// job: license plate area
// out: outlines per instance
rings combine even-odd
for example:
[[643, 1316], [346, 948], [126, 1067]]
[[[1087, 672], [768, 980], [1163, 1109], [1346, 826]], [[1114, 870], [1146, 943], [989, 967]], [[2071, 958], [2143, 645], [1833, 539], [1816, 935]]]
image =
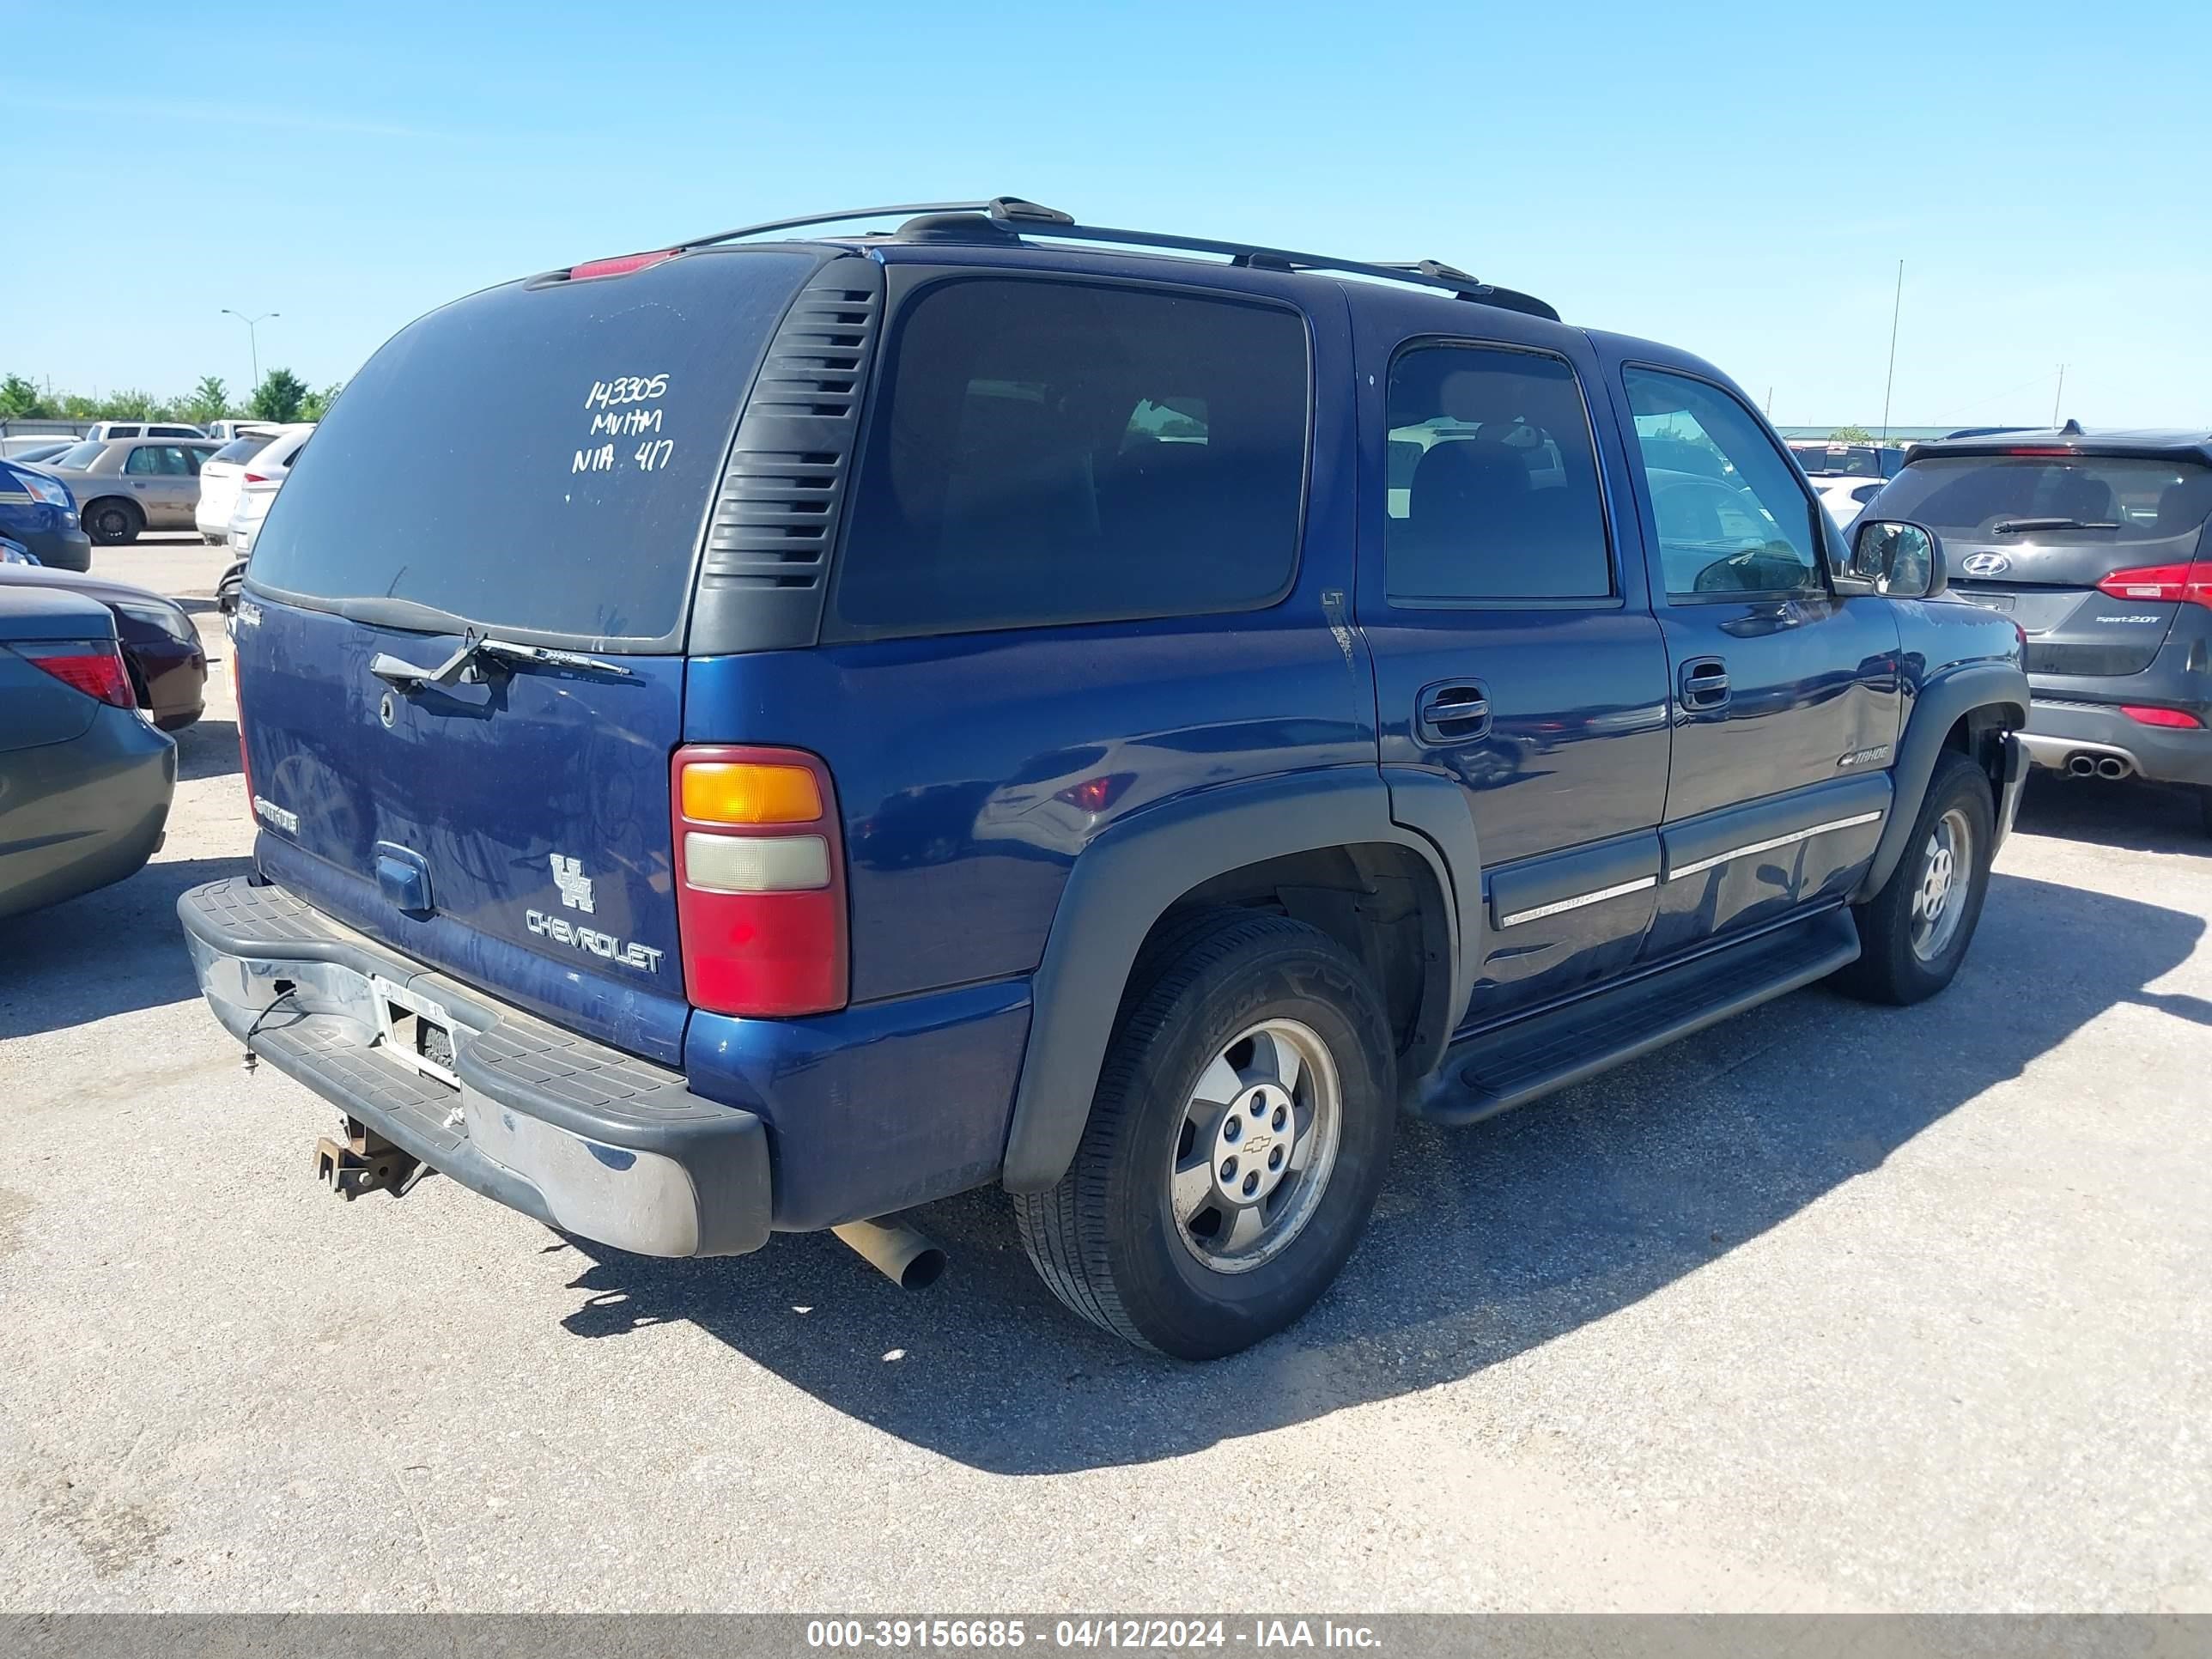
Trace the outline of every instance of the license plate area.
[[454, 1068], [457, 1026], [443, 1005], [380, 976], [371, 976], [380, 1030], [380, 1045], [394, 1060], [455, 1090], [460, 1087]]

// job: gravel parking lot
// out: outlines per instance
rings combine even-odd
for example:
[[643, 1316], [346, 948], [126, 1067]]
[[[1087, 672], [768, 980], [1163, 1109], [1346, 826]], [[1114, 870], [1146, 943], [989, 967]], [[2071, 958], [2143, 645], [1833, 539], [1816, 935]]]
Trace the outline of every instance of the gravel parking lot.
[[[1901, 1012], [1806, 991], [1524, 1112], [1457, 1133], [1408, 1126], [1370, 1238], [1320, 1310], [1286, 1336], [1209, 1368], [1144, 1358], [1067, 1317], [1029, 1271], [1000, 1200], [977, 1194], [926, 1214], [955, 1263], [935, 1289], [902, 1294], [829, 1237], [786, 1237], [740, 1261], [650, 1262], [572, 1243], [441, 1181], [344, 1205], [309, 1178], [309, 1149], [328, 1109], [273, 1071], [252, 1078], [198, 998], [171, 907], [183, 888], [242, 867], [251, 840], [222, 664], [207, 718], [180, 739], [183, 783], [158, 861], [122, 886], [0, 927], [0, 1609], [817, 1609], [2118, 1608], [2212, 1611], [2212, 851], [2186, 802], [2146, 789], [2037, 781], [2002, 856], [1968, 966], [1945, 997]], [[228, 653], [210, 599], [223, 552], [163, 537], [95, 556], [95, 568], [195, 601], [213, 656]]]

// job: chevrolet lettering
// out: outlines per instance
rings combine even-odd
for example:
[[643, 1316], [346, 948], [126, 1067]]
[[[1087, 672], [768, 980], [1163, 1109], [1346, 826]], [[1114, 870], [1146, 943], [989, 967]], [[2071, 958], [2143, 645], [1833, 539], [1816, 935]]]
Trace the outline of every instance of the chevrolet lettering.
[[564, 919], [532, 908], [526, 911], [526, 926], [529, 931], [628, 967], [657, 973], [664, 951], [635, 943], [627, 943], [592, 928], [574, 925]]

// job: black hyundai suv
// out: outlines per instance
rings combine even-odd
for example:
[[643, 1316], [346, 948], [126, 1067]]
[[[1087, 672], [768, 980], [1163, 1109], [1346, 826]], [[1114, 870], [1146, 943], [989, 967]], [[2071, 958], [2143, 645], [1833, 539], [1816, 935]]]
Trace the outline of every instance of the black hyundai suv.
[[1945, 543], [1954, 593], [2010, 615], [2024, 632], [2033, 703], [2023, 740], [2035, 764], [2081, 778], [2140, 777], [2192, 787], [2212, 833], [2212, 551], [2204, 532], [2212, 508], [2212, 432], [2085, 431], [2071, 422], [2057, 431], [2007, 433], [1919, 444], [1879, 500], [1880, 516], [1913, 520], [1938, 530]]

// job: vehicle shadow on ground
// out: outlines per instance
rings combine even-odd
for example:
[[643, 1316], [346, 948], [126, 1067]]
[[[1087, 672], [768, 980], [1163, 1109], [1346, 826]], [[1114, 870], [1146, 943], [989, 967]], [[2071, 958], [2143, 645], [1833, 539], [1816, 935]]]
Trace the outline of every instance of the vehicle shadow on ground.
[[[930, 1291], [902, 1293], [827, 1235], [782, 1237], [741, 1261], [656, 1261], [571, 1240], [589, 1300], [563, 1322], [578, 1335], [611, 1339], [647, 1325], [685, 1319], [831, 1407], [963, 1463], [1003, 1474], [1052, 1473], [1167, 1459], [1232, 1437], [1461, 1379], [1631, 1305], [1798, 1213], [1963, 1104], [2010, 1078], [2117, 1003], [2136, 1001], [2212, 1024], [2212, 1004], [2148, 989], [2193, 952], [2206, 924], [2196, 915], [2000, 873], [1966, 969], [1947, 995], [1909, 1010], [1867, 1007], [1818, 988], [1781, 1000], [1552, 1099], [1463, 1131], [1402, 1122], [1391, 1179], [1365, 1239], [1331, 1293], [1293, 1329], [1228, 1361], [1187, 1366], [1134, 1351], [1065, 1313], [1035, 1277], [1014, 1238], [1007, 1200], [995, 1192], [969, 1194], [914, 1214], [951, 1252], [952, 1269]], [[2052, 940], [2067, 941], [2068, 972], [2047, 971]]]
[[2073, 780], [2039, 770], [2033, 773], [2017, 817], [2017, 827], [2023, 831], [2127, 850], [2212, 857], [2212, 833], [2207, 833], [2197, 802], [2185, 787], [2134, 781]]
[[236, 774], [241, 768], [238, 727], [234, 720], [204, 716], [192, 725], [173, 735], [178, 749], [179, 781]]
[[191, 886], [248, 871], [251, 860], [244, 858], [155, 861], [120, 883], [38, 911], [0, 921], [0, 1040], [81, 1024], [108, 1016], [191, 999], [200, 994], [175, 909], [178, 897]]

